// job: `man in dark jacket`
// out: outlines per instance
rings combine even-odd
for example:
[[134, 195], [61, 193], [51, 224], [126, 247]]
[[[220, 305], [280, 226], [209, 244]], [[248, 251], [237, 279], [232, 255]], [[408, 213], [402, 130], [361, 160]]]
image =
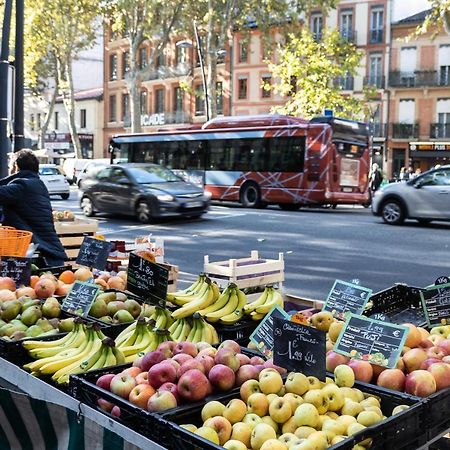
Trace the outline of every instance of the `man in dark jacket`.
[[0, 180], [0, 204], [3, 208], [3, 217], [2, 224], [11, 226], [17, 229], [31, 231], [33, 235], [32, 241], [39, 245], [38, 249], [41, 255], [45, 259], [47, 266], [56, 266], [63, 265], [67, 257], [63, 247], [55, 231], [52, 214], [52, 209], [48, 192], [38, 173], [39, 169], [39, 162], [32, 150], [23, 149], [13, 155], [14, 160], [12, 175]]

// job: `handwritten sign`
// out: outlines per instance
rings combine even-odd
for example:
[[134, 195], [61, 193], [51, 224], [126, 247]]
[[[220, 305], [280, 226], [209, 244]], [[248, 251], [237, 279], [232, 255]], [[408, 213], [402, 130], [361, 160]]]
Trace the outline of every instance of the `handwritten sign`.
[[290, 316], [282, 309], [278, 306], [275, 306], [266, 316], [251, 335], [250, 339], [257, 347], [259, 351], [267, 357], [271, 358], [273, 354], [274, 343], [273, 334], [273, 328], [274, 324], [273, 321], [275, 317], [284, 319], [289, 320]]
[[367, 302], [372, 293], [371, 289], [353, 283], [349, 283], [341, 280], [336, 280], [326, 300], [323, 310], [332, 312], [334, 316], [344, 320], [346, 313], [362, 314], [365, 308]]
[[0, 277], [9, 277], [13, 279], [17, 287], [24, 285], [28, 286], [30, 284], [31, 268], [31, 259], [29, 258], [14, 257], [2, 256], [0, 259]]
[[87, 316], [92, 305], [100, 290], [99, 285], [91, 284], [79, 281], [75, 281], [71, 289], [64, 300], [61, 308], [66, 311], [80, 315], [83, 317]]
[[326, 377], [326, 333], [312, 327], [292, 322], [276, 317], [273, 320], [274, 325], [273, 334], [274, 342], [273, 359], [275, 364], [285, 368], [289, 371], [297, 371], [309, 376], [314, 376], [324, 381]]
[[130, 254], [127, 276], [127, 290], [149, 302], [165, 308], [168, 285], [169, 270], [159, 265], [149, 261], [131, 252]]
[[450, 283], [450, 278], [446, 276], [441, 276], [437, 278], [434, 284], [437, 285], [447, 284]]
[[105, 269], [106, 264], [110, 251], [112, 247], [112, 243], [104, 240], [96, 239], [91, 237], [85, 236], [80, 248], [76, 261], [77, 264], [89, 267], [93, 267], [101, 270]]
[[450, 283], [430, 287], [425, 290], [420, 292], [421, 300], [429, 328], [436, 325], [443, 325], [450, 324]]
[[384, 322], [353, 314], [349, 314], [349, 318], [341, 332], [334, 347], [334, 351], [349, 357], [368, 361], [373, 364], [391, 368], [395, 367], [400, 356], [408, 332], [408, 328], [403, 326]]

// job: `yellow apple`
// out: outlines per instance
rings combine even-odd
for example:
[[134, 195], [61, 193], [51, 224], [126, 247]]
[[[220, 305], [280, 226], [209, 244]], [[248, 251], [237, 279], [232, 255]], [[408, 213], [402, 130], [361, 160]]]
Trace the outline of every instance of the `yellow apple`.
[[309, 426], [301, 426], [297, 428], [294, 434], [299, 438], [302, 439], [306, 439], [308, 436], [318, 430]]
[[260, 393], [261, 391], [258, 380], [251, 379], [246, 381], [241, 385], [240, 389], [240, 393], [241, 399], [245, 402], [247, 402], [248, 398], [254, 393]]
[[341, 434], [345, 434], [350, 424], [357, 423], [357, 422], [355, 417], [348, 415], [340, 415], [336, 421], [341, 425], [342, 425], [344, 432]]
[[201, 414], [201, 415], [203, 422], [212, 417], [218, 416], [222, 416], [225, 409], [225, 405], [218, 401], [211, 401], [207, 403], [206, 403], [202, 409]]
[[352, 388], [353, 391], [356, 397], [356, 401], [360, 402], [364, 400], [365, 398], [364, 393], [360, 390], [356, 388]]
[[269, 415], [262, 417], [261, 420], [262, 422], [270, 425], [275, 431], [278, 435], [279, 428], [278, 423], [274, 421]]
[[345, 440], [346, 438], [346, 436], [341, 435], [337, 435], [332, 439], [331, 444], [333, 445], [338, 444], [340, 442]]
[[224, 417], [217, 416], [208, 419], [204, 422], [204, 426], [213, 428], [216, 432], [218, 436], [220, 445], [222, 445], [229, 440], [231, 435], [232, 427], [231, 423]]
[[293, 412], [291, 406], [290, 401], [284, 397], [280, 397], [272, 401], [269, 406], [269, 414], [272, 419], [276, 422], [280, 424], [284, 423], [291, 417]]
[[270, 393], [272, 394], [268, 394], [267, 397], [269, 403], [270, 405], [270, 402], [279, 397], [278, 394], [274, 393]]
[[193, 433], [197, 430], [197, 427], [195, 425], [191, 424], [184, 424], [179, 426]]
[[250, 447], [250, 441], [252, 429], [248, 424], [242, 422], [238, 422], [238, 423], [233, 424], [232, 428], [231, 439], [233, 440], [237, 440], [243, 443], [246, 447]]
[[392, 415], [394, 415], [403, 411], [409, 408], [409, 405], [399, 405], [395, 407], [392, 412]]
[[282, 397], [289, 401], [291, 405], [292, 410], [294, 413], [296, 409], [300, 404], [304, 403], [304, 399], [299, 395], [289, 392]]
[[247, 407], [246, 403], [241, 400], [236, 398], [229, 401], [225, 408], [223, 412], [223, 416], [232, 424], [236, 423], [241, 421], [247, 413]]
[[329, 383], [331, 384], [326, 384], [322, 391], [324, 395], [328, 402], [328, 411], [339, 411], [343, 407], [345, 398], [340, 389], [337, 385]]
[[200, 436], [218, 445], [219, 445], [219, 438], [216, 431], [210, 427], [204, 426], [202, 426], [195, 431], [195, 434]]
[[328, 398], [321, 389], [315, 389], [307, 392], [303, 397], [305, 403], [310, 403], [314, 405], [317, 409], [320, 414], [325, 414], [328, 409]]
[[379, 407], [375, 406], [367, 406], [363, 409], [366, 411], [372, 411], [378, 414], [381, 419], [383, 417], [383, 413], [381, 409]]
[[261, 445], [260, 450], [288, 450], [288, 446], [282, 442], [275, 438], [274, 439], [270, 439], [264, 442], [262, 446]]
[[276, 370], [268, 369], [263, 369], [259, 375], [259, 385], [262, 393], [267, 394], [276, 393], [280, 391], [283, 386], [283, 381], [281, 375]]
[[360, 401], [360, 403], [364, 408], [367, 406], [373, 406], [380, 407], [380, 401], [374, 397], [370, 396], [364, 399], [365, 400]]
[[325, 380], [325, 384], [327, 384], [334, 383], [334, 379], [331, 378], [327, 376]]
[[352, 368], [344, 364], [340, 364], [335, 368], [334, 373], [335, 383], [340, 387], [353, 387], [355, 380], [355, 376]]
[[336, 413], [337, 412], [332, 411], [327, 411], [326, 415], [335, 420], [340, 416]]
[[244, 418], [242, 421], [245, 425], [246, 424], [253, 430], [256, 425], [257, 424], [261, 422], [261, 418], [257, 415], [253, 413], [248, 413]]
[[298, 443], [299, 439], [295, 434], [291, 433], [284, 433], [278, 437], [278, 440], [282, 442], [288, 446], [295, 444], [293, 443]]
[[325, 422], [324, 423], [322, 427], [322, 431], [328, 432], [327, 431], [332, 433], [332, 438], [337, 435], [341, 435], [345, 432], [347, 428], [341, 423], [337, 422], [337, 420], [332, 419]]
[[361, 404], [354, 401], [350, 399], [346, 398], [344, 404], [344, 405], [341, 410], [341, 413], [345, 415], [349, 415], [355, 417], [361, 412], [365, 409], [364, 408]]
[[261, 422], [257, 423], [252, 432], [251, 439], [251, 448], [254, 450], [260, 450], [265, 441], [272, 439], [276, 439], [276, 433], [272, 427], [265, 423]]
[[308, 436], [307, 441], [313, 444], [315, 450], [326, 450], [329, 445], [328, 444], [328, 439], [326, 433], [325, 433], [321, 431], [317, 431]]
[[303, 439], [300, 443], [296, 443], [289, 448], [289, 450], [315, 450], [314, 444], [305, 439], [304, 441]]
[[319, 427], [318, 425], [317, 430], [322, 430], [324, 423], [327, 421], [334, 420], [325, 414], [322, 415], [319, 415]]
[[237, 440], [235, 440], [231, 439], [224, 444], [223, 447], [228, 450], [247, 450], [247, 448], [245, 444]]
[[331, 325], [334, 321], [334, 318], [331, 312], [327, 311], [321, 311], [321, 312], [313, 314], [310, 319], [311, 324], [316, 328], [325, 332], [328, 332]]
[[296, 420], [294, 416], [293, 416], [289, 419], [283, 424], [282, 425], [281, 429], [283, 434], [286, 433], [293, 433], [296, 431], [297, 427]]
[[[354, 423], [349, 426], [347, 430], [347, 436], [351, 436], [366, 428], [364, 425], [358, 423]], [[359, 444], [363, 445], [365, 447], [371, 444], [371, 439], [369, 438], [367, 439], [366, 439]]]
[[298, 406], [294, 414], [295, 420], [298, 427], [303, 426], [307, 426], [315, 428], [319, 425], [319, 413], [316, 407], [309, 403], [305, 403]]
[[254, 393], [248, 398], [247, 403], [247, 412], [250, 413], [257, 414], [260, 418], [266, 415], [269, 409], [269, 401], [266, 395], [262, 393]]
[[297, 372], [290, 372], [285, 382], [285, 388], [287, 393], [291, 393], [296, 394], [300, 396], [309, 390], [310, 384], [308, 378], [304, 374]]
[[323, 383], [316, 377], [312, 376], [308, 376], [307, 379], [308, 379], [309, 385], [308, 390], [320, 389], [323, 387], [324, 383]]
[[328, 335], [330, 339], [333, 343], [336, 342], [337, 339], [345, 323], [346, 322], [340, 321], [334, 321], [330, 326], [329, 330], [328, 331]]
[[327, 338], [326, 340], [326, 344], [325, 348], [326, 352], [327, 353], [332, 350], [333, 350], [334, 346], [334, 342], [331, 339]]
[[343, 394], [345, 398], [348, 398], [354, 401], [359, 403], [361, 401], [359, 398], [358, 394], [354, 388], [344, 387], [340, 387], [339, 389]]
[[367, 427], [375, 424], [381, 421], [382, 420], [382, 416], [381, 416], [377, 413], [373, 411], [363, 411], [358, 414], [357, 418], [357, 422]]

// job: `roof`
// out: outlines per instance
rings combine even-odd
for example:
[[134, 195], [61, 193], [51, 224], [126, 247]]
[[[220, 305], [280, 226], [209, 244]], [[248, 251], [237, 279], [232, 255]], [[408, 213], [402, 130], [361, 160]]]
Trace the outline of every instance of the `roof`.
[[413, 15], [409, 16], [394, 23], [394, 25], [402, 25], [415, 24], [422, 23], [425, 19], [430, 13], [432, 9], [429, 9], [422, 11]]
[[[78, 91], [74, 93], [74, 97], [75, 101], [88, 100], [99, 100], [99, 101], [103, 99], [103, 87], [97, 87], [99, 88], [95, 88], [84, 90]], [[62, 96], [58, 96], [56, 100], [57, 103], [62, 103], [63, 99]]]

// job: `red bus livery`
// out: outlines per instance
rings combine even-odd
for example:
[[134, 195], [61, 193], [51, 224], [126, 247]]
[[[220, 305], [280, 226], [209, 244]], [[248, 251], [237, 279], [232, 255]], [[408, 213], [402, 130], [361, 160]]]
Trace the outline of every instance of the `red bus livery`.
[[369, 200], [368, 189], [368, 176], [370, 159], [368, 127], [363, 123], [331, 117], [318, 117], [310, 120], [278, 115], [245, 116], [215, 118], [199, 128], [160, 131], [153, 133], [127, 134], [114, 136], [111, 141], [112, 162], [118, 159], [130, 162], [150, 162], [163, 165], [173, 170], [187, 180], [201, 184], [211, 193], [214, 200], [239, 201], [246, 207], [261, 207], [268, 204], [278, 204], [282, 209], [293, 210], [305, 205], [365, 204]]

